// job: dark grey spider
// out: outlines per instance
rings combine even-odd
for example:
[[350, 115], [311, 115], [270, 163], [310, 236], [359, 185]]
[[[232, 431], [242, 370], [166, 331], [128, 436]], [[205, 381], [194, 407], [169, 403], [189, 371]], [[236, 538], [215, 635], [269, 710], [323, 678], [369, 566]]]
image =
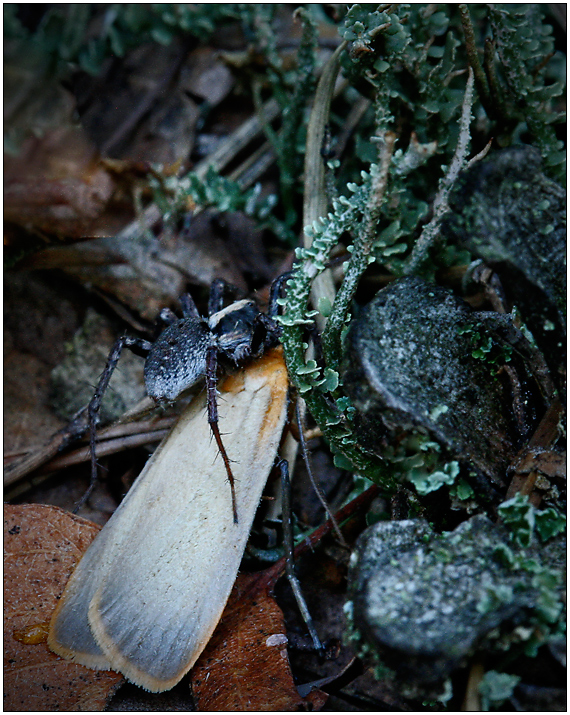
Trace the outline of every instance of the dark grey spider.
[[211, 288], [207, 319], [200, 315], [191, 296], [187, 293], [180, 298], [183, 315], [180, 319], [168, 308], [161, 311], [160, 318], [167, 326], [154, 343], [125, 335], [118, 338], [112, 349], [88, 409], [91, 461], [91, 484], [76, 509], [89, 498], [97, 478], [96, 449], [96, 425], [102, 399], [124, 347], [145, 358], [144, 375], [147, 394], [158, 403], [166, 403], [174, 400], [183, 392], [205, 379], [207, 395], [208, 421], [224, 462], [232, 494], [234, 521], [238, 522], [234, 481], [230, 462], [219, 433], [216, 394], [218, 363], [228, 362], [238, 365], [247, 359], [258, 357], [267, 349], [278, 342], [281, 329], [273, 319], [277, 312], [277, 297], [287, 273], [273, 282], [268, 314], [261, 313], [252, 300], [240, 300], [223, 308], [223, 301], [226, 284], [220, 280], [214, 281]]

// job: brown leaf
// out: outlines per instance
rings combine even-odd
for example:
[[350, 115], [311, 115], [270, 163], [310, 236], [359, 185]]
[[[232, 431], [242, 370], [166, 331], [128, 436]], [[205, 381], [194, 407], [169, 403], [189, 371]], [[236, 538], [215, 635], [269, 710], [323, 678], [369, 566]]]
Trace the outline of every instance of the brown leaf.
[[520, 475], [529, 473], [535, 470], [549, 477], [566, 477], [566, 455], [558, 453], [549, 449], [533, 448], [526, 448], [515, 462], [514, 467], [516, 473]]
[[294, 683], [287, 654], [287, 643], [283, 614], [273, 598], [265, 591], [253, 592], [249, 587], [257, 577], [241, 575], [237, 580], [221, 620], [212, 638], [191, 673], [192, 687], [198, 711], [291, 711], [313, 709], [314, 703], [299, 696]]
[[47, 627], [52, 613], [73, 568], [100, 529], [95, 524], [53, 506], [35, 505], [4, 505], [4, 576], [5, 580], [4, 659], [4, 709], [15, 711], [101, 711], [122, 679], [118, 673], [95, 671], [64, 660], [51, 652], [47, 646]]
[[163, 306], [174, 306], [188, 281], [196, 285], [209, 286], [215, 278], [221, 278], [243, 291], [248, 287], [242, 274], [244, 270], [268, 280], [271, 274], [259, 248], [259, 231], [254, 231], [245, 218], [235, 230], [240, 241], [246, 232], [254, 234], [247, 242], [246, 257], [241, 256], [236, 247], [238, 240], [234, 241], [234, 219], [229, 219], [231, 234], [226, 240], [211, 226], [212, 218], [211, 212], [204, 212], [193, 218], [189, 230], [182, 233], [164, 231], [158, 238], [151, 234], [138, 235], [136, 241], [128, 230], [115, 237], [102, 237], [64, 247], [51, 247], [37, 253], [21, 265], [27, 269], [59, 268], [79, 282], [95, 286], [105, 293], [116, 298], [146, 319], [153, 320]]
[[63, 426], [62, 421], [57, 418], [49, 408], [48, 402], [49, 392], [49, 368], [36, 357], [16, 349], [5, 351], [4, 368], [4, 422], [3, 426], [4, 448], [8, 454], [16, 454], [21, 450], [41, 445], [48, 436]]
[[113, 191], [113, 182], [109, 174], [97, 163], [94, 149], [81, 128], [68, 124], [48, 131], [41, 138], [31, 137], [25, 141], [18, 155], [14, 157], [5, 156], [4, 212], [6, 220], [28, 228], [32, 227], [43, 232], [77, 238], [88, 234], [94, 222], [102, 213]]
[[[150, 43], [141, 44], [111, 65], [95, 80], [87, 84], [87, 90], [91, 95], [81, 118], [82, 125], [93, 139], [101, 155], [116, 158], [132, 158], [131, 145], [133, 133], [145, 118], [154, 114], [161, 99], [170, 97], [174, 89], [173, 82], [188, 49], [181, 37], [165, 45]], [[164, 143], [168, 142], [168, 136], [164, 136]]]

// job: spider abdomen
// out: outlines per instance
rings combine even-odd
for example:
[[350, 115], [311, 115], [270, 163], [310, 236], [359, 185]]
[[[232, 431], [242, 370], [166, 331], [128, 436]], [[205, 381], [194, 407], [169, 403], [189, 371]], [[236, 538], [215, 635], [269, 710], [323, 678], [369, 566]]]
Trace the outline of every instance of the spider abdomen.
[[214, 338], [205, 320], [193, 318], [183, 318], [166, 328], [151, 348], [145, 363], [144, 375], [147, 394], [158, 402], [171, 401], [175, 399], [184, 391], [203, 379], [205, 374], [207, 350]]

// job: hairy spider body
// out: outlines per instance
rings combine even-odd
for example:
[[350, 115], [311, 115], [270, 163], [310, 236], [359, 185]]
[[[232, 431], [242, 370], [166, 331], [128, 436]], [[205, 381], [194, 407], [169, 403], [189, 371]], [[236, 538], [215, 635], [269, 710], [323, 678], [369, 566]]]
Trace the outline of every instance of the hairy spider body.
[[149, 351], [145, 364], [144, 373], [147, 394], [158, 402], [171, 401], [206, 377], [208, 351], [215, 351], [218, 359], [223, 358], [237, 365], [245, 359], [258, 356], [270, 345], [266, 335], [257, 346], [254, 341], [257, 324], [262, 315], [252, 301], [243, 300], [232, 304], [210, 316], [207, 320], [197, 315], [189, 315], [172, 323], [165, 329]]
[[95, 484], [97, 470], [95, 454], [96, 426], [102, 399], [123, 348], [127, 347], [145, 358], [144, 375], [147, 394], [158, 403], [171, 402], [205, 378], [207, 394], [208, 421], [224, 462], [232, 493], [234, 521], [238, 521], [234, 481], [230, 461], [223, 444], [219, 430], [216, 396], [217, 372], [219, 361], [237, 365], [247, 359], [257, 357], [277, 342], [280, 331], [272, 317], [277, 311], [276, 297], [285, 275], [273, 284], [269, 314], [262, 314], [252, 300], [241, 300], [222, 308], [224, 281], [215, 281], [212, 286], [209, 304], [209, 319], [200, 315], [191, 297], [187, 294], [180, 298], [184, 317], [180, 319], [167, 309], [161, 311], [161, 319], [168, 325], [154, 343], [122, 335], [115, 343], [88, 409], [91, 440], [91, 484], [77, 508], [87, 500]]

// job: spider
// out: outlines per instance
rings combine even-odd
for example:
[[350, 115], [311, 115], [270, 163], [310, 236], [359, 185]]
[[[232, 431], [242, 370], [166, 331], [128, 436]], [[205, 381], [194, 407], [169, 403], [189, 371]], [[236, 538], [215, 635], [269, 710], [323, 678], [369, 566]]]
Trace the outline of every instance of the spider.
[[162, 309], [160, 319], [166, 326], [155, 343], [126, 335], [119, 337], [113, 347], [88, 408], [88, 417], [90, 434], [91, 478], [90, 486], [78, 504], [76, 510], [89, 498], [97, 479], [96, 450], [96, 427], [102, 399], [124, 347], [145, 358], [144, 377], [147, 395], [159, 404], [171, 403], [181, 394], [205, 378], [207, 398], [208, 421], [223, 460], [231, 489], [234, 522], [238, 524], [234, 479], [229, 458], [224, 447], [219, 430], [216, 393], [218, 363], [239, 365], [248, 359], [258, 357], [279, 341], [281, 331], [274, 319], [278, 311], [277, 298], [284, 281], [290, 274], [283, 274], [272, 283], [268, 315], [261, 313], [252, 300], [240, 300], [223, 308], [226, 283], [218, 279], [211, 285], [207, 319], [200, 315], [189, 293], [180, 297], [183, 317], [178, 319], [170, 309]]

